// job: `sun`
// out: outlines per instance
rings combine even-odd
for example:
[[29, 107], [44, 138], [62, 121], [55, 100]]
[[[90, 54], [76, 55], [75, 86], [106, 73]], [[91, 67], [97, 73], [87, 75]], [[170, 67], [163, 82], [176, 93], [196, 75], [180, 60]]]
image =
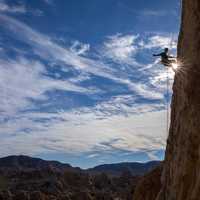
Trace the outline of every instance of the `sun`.
[[178, 61], [174, 63], [172, 63], [171, 67], [174, 72], [176, 72], [180, 69], [181, 65], [182, 64]]
[[173, 62], [172, 67], [175, 71], [177, 70], [179, 66], [178, 63], [174, 63]]

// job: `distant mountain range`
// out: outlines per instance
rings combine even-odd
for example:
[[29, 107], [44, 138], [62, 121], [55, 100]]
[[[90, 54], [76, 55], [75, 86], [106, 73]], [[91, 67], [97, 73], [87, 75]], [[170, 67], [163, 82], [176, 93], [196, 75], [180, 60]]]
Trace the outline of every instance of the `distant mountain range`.
[[22, 156], [10, 156], [2, 158], [0, 158], [0, 169], [4, 168], [5, 169], [9, 169], [22, 170], [26, 171], [27, 170], [40, 170], [49, 169], [57, 171], [71, 170], [75, 170], [84, 172], [94, 174], [106, 173], [107, 175], [120, 176], [123, 172], [128, 171], [134, 176], [140, 176], [150, 171], [156, 167], [160, 164], [160, 161], [153, 161], [145, 163], [132, 162], [128, 162], [112, 164], [107, 164], [96, 166], [96, 167], [85, 170], [82, 169], [77, 167], [73, 167], [69, 164], [62, 163], [57, 161], [48, 161], [38, 158], [34, 158], [27, 156], [20, 155]]
[[112, 164], [106, 164], [97, 166], [93, 168], [86, 170], [90, 173], [105, 173], [108, 175], [120, 176], [123, 172], [129, 171], [132, 175], [133, 176], [140, 176], [145, 174], [146, 173], [147, 173], [156, 167], [160, 164], [160, 161], [153, 161], [145, 163], [132, 162], [128, 162]]
[[62, 163], [57, 161], [48, 161], [38, 158], [34, 158], [27, 156], [19, 155], [21, 156], [10, 156], [2, 158], [0, 158], [0, 169], [3, 168], [7, 169], [24, 170], [37, 170], [50, 169], [54, 170], [59, 171], [70, 169], [75, 169], [80, 170], [80, 168], [73, 168], [71, 165]]
[[142, 175], [159, 165], [161, 162], [150, 162], [145, 164], [139, 163], [125, 163], [101, 165], [90, 169], [84, 170], [79, 168], [75, 168], [68, 164], [64, 164], [56, 161], [47, 161], [37, 158], [33, 158], [25, 156], [10, 156], [8, 157], [0, 158], [0, 199], [5, 200], [14, 200], [18, 199], [23, 200], [96, 200], [105, 199], [114, 200], [118, 199], [123, 200], [132, 200], [133, 194], [136, 186]]

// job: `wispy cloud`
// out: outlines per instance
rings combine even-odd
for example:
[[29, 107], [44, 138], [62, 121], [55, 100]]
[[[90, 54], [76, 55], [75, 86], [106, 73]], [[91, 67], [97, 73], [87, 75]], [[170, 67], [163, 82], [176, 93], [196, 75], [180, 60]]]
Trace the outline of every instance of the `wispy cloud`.
[[159, 160], [159, 157], [155, 154], [158, 152], [154, 151], [148, 151], [147, 154], [150, 160]]
[[7, 60], [7, 61], [0, 59], [0, 87], [1, 91], [0, 98], [0, 110], [2, 115], [7, 116], [11, 116], [16, 115], [18, 111], [27, 109], [31, 104], [31, 100], [43, 100], [49, 98], [44, 94], [48, 91], [55, 90], [72, 91], [86, 94], [91, 92], [90, 90], [78, 86], [66, 80], [65, 81], [59, 80], [54, 79], [44, 75], [46, 72], [44, 65], [37, 61], [32, 61], [25, 58], [20, 58], [15, 61], [13, 60]]
[[7, 14], [12, 14], [16, 15], [16, 14], [20, 15], [19, 14], [23, 15], [30, 14], [34, 16], [38, 16], [39, 17], [44, 15], [44, 12], [38, 8], [34, 8], [36, 9], [29, 7], [27, 7], [27, 5], [21, 1], [17, 3], [14, 1], [10, 4], [11, 3], [7, 4], [9, 3], [5, 0], [2, 0], [0, 3], [0, 13]]
[[0, 12], [7, 13], [19, 13], [23, 14], [27, 12], [27, 10], [25, 6], [23, 4], [19, 5], [12, 5], [12, 6], [7, 4], [6, 1], [2, 0], [0, 3]]
[[[65, 63], [65, 67], [72, 66], [77, 70], [88, 73], [98, 76], [110, 79], [116, 82], [126, 85], [133, 91], [137, 93], [142, 96], [145, 95], [146, 97], [157, 98], [162, 98], [162, 94], [159, 94], [155, 91], [148, 92], [150, 91], [147, 85], [140, 83], [133, 82], [133, 81], [122, 76], [116, 69], [110, 68], [110, 66], [103, 62], [98, 60], [95, 60], [77, 55], [77, 53], [70, 51], [70, 49], [62, 47], [55, 43], [48, 37], [40, 33], [35, 31], [26, 25], [12, 18], [6, 16], [0, 15], [0, 20], [4, 26], [15, 33], [15, 37], [18, 37], [18, 39], [22, 40], [26, 43], [30, 44], [34, 53], [42, 58], [46, 59], [49, 61], [54, 62], [59, 61]], [[9, 23], [9, 26], [6, 25]]]
[[177, 45], [177, 41], [175, 40], [176, 36], [175, 38], [174, 34], [172, 34], [168, 36], [156, 35], [150, 37], [147, 42], [142, 42], [141, 40], [140, 45], [143, 48], [153, 49], [151, 48], [165, 48], [167, 47], [172, 49], [176, 49]]
[[55, 0], [41, 0], [44, 2], [49, 5], [53, 5], [54, 1]]
[[134, 56], [137, 52], [136, 40], [138, 37], [138, 35], [125, 35], [117, 34], [107, 38], [107, 39], [104, 43], [101, 53], [105, 56], [111, 59], [116, 62], [119, 62], [123, 64], [139, 65], [134, 58]]
[[[48, 151], [53, 152], [59, 151], [60, 152], [67, 152], [76, 153], [98, 151], [123, 150], [132, 151], [141, 151], [145, 152], [153, 151], [164, 148], [166, 135], [164, 134], [160, 134], [160, 130], [164, 133], [165, 127], [165, 112], [159, 112], [145, 113], [141, 115], [133, 115], [128, 118], [121, 116], [112, 117], [101, 120], [95, 119], [94, 113], [88, 113], [79, 115], [75, 112], [71, 113], [66, 113], [66, 112], [54, 114], [47, 113], [25, 114], [20, 119], [16, 119], [12, 122], [15, 126], [14, 127], [10, 120], [2, 125], [2, 132], [6, 131], [8, 133], [1, 139], [1, 148], [7, 146], [2, 153], [5, 153], [5, 149], [7, 149], [7, 153], [12, 153], [8, 151], [14, 151], [17, 153], [25, 152], [32, 155], [40, 152], [44, 152]], [[50, 118], [54, 117], [54, 120], [49, 121], [47, 120], [45, 124], [41, 123], [37, 123], [33, 120], [39, 117], [40, 119], [45, 118]], [[158, 119], [163, 123], [156, 123]], [[16, 141], [14, 146], [12, 145], [12, 141]], [[26, 145], [20, 145], [25, 141], [26, 141]], [[13, 131], [18, 134], [13, 135]]]
[[[151, 16], [157, 17], [161, 17], [169, 15], [169, 14], [170, 13], [165, 10], [142, 10], [144, 11], [140, 11], [139, 14], [143, 16], [144, 18], [144, 16], [149, 17], [153, 17]], [[171, 11], [170, 14], [173, 13], [173, 14], [175, 13]]]
[[70, 50], [74, 53], [78, 55], [85, 55], [90, 49], [90, 45], [88, 44], [84, 44], [78, 41], [74, 41], [71, 47], [70, 46]]
[[[164, 69], [160, 69], [156, 63], [151, 62], [147, 64], [138, 62], [136, 57], [137, 53], [153, 48], [161, 48], [170, 43], [170, 37], [166, 37], [158, 35], [152, 36], [144, 40], [138, 35], [129, 35], [118, 34], [107, 37], [103, 44], [97, 47], [100, 52], [104, 52], [103, 56], [99, 55], [94, 58], [90, 55], [90, 45], [75, 41], [72, 46], [62, 45], [56, 42], [50, 37], [37, 31], [25, 24], [13, 18], [0, 14], [0, 22], [3, 28], [14, 35], [14, 38], [29, 46], [29, 57], [24, 53], [17, 52], [17, 58], [7, 58], [1, 57], [0, 62], [0, 90], [3, 92], [0, 94], [1, 132], [5, 133], [1, 138], [0, 151], [2, 156], [13, 153], [20, 154], [25, 152], [30, 155], [34, 155], [45, 152], [64, 152], [77, 153], [85, 152], [89, 153], [89, 159], [98, 156], [98, 152], [114, 150], [135, 152], [140, 151], [147, 152], [150, 158], [154, 158], [150, 153], [163, 148], [165, 144], [165, 121], [164, 82], [161, 83], [159, 78], [165, 74]], [[78, 93], [91, 97], [95, 96], [98, 100], [91, 106], [83, 106], [79, 108], [73, 107], [69, 110], [65, 109], [52, 112], [44, 110], [34, 111], [30, 109], [33, 108], [32, 101], [43, 101], [50, 104], [49, 99], [48, 92], [55, 90]], [[73, 72], [74, 76], [61, 79], [48, 76], [47, 67], [47, 64], [54, 68], [60, 66], [62, 73]], [[106, 87], [100, 87], [104, 80], [115, 83], [115, 87], [119, 87], [122, 90], [116, 94], [112, 85], [107, 84]], [[101, 80], [98, 86], [95, 82], [98, 77]], [[103, 98], [104, 93], [109, 93], [109, 95]]]

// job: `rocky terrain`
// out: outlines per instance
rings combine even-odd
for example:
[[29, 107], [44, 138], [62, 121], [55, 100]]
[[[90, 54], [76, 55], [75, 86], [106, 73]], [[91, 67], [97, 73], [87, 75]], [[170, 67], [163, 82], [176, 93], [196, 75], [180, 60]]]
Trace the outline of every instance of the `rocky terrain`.
[[[181, 64], [176, 74], [173, 89], [173, 96], [171, 108], [172, 108], [171, 117], [171, 122], [164, 165], [161, 180], [162, 183], [160, 191], [158, 195], [157, 194], [159, 187], [158, 185], [156, 190], [154, 187], [148, 189], [146, 188], [145, 200], [200, 200], [200, 0], [182, 0], [182, 19], [181, 28], [179, 36], [178, 49], [178, 59]], [[140, 195], [135, 195], [133, 200], [141, 200]], [[141, 186], [139, 191], [136, 193], [145, 192]], [[155, 174], [154, 178], [159, 180], [161, 178]], [[153, 198], [149, 190], [154, 193]]]
[[[87, 170], [83, 170], [79, 168], [74, 168], [68, 164], [64, 164], [54, 161], [45, 161], [41, 159], [24, 156], [12, 156], [0, 159], [0, 200], [131, 200], [137, 183], [141, 179], [141, 175], [159, 165], [159, 162], [151, 162], [146, 164], [132, 163], [127, 163], [115, 164], [112, 171], [112, 165], [108, 165], [98, 166], [92, 169]], [[117, 173], [112, 173], [116, 171], [117, 166]], [[107, 172], [109, 168], [110, 174]], [[142, 166], [141, 170], [138, 169]]]

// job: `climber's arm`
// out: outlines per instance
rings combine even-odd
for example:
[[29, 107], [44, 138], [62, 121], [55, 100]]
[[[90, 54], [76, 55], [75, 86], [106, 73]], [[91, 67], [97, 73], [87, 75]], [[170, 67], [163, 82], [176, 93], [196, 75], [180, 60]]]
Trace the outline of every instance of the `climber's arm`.
[[153, 54], [154, 57], [159, 56], [161, 56], [161, 54]]

